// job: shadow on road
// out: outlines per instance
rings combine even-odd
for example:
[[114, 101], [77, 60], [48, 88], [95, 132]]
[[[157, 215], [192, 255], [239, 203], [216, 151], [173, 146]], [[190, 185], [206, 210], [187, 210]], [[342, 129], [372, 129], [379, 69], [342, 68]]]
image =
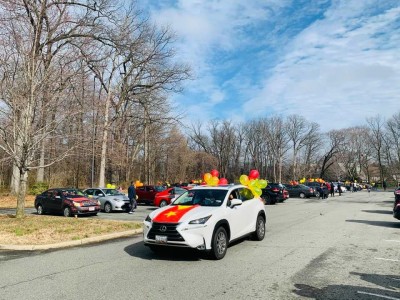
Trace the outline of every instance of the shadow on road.
[[192, 249], [184, 248], [180, 248], [164, 247], [159, 249], [161, 250], [155, 252], [148, 247], [147, 248], [142, 241], [131, 245], [124, 248], [125, 252], [132, 256], [148, 260], [157, 260], [180, 261], [198, 261], [202, 259], [208, 259], [206, 253]]
[[346, 220], [346, 222], [357, 223], [370, 225], [377, 226], [393, 228], [400, 228], [400, 222], [392, 221], [394, 222], [386, 221], [379, 221], [361, 220]]
[[391, 214], [389, 215], [393, 214], [393, 211], [392, 210], [362, 210], [362, 212], [372, 213], [381, 214]]
[[347, 285], [329, 285], [320, 289], [309, 285], [303, 284], [295, 284], [296, 290], [292, 290], [295, 294], [303, 297], [320, 300], [337, 300], [350, 299], [354, 300], [358, 299], [363, 300], [375, 300], [384, 298], [387, 299], [400, 299], [400, 293], [392, 291], [385, 290], [377, 288], [372, 288], [362, 287]]
[[350, 299], [374, 300], [383, 298], [388, 299], [400, 299], [400, 293], [395, 290], [400, 289], [400, 276], [394, 275], [387, 275], [369, 274], [353, 272], [349, 272], [352, 275], [358, 276], [362, 280], [379, 286], [385, 289], [346, 285], [331, 285], [321, 288], [314, 287], [306, 284], [295, 284], [295, 289], [291, 291], [297, 295], [318, 300], [327, 299], [335, 300]]

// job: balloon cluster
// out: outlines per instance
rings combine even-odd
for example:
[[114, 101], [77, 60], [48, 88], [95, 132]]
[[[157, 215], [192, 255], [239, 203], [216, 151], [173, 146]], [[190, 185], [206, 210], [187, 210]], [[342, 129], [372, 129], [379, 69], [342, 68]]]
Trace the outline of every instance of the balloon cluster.
[[254, 196], [259, 197], [260, 197], [262, 193], [262, 189], [266, 187], [268, 185], [268, 181], [263, 179], [258, 179], [260, 173], [256, 170], [251, 170], [248, 175], [242, 174], [240, 177], [240, 182], [241, 184], [246, 186], [250, 189]]
[[114, 189], [117, 187], [115, 186], [117, 185], [113, 184], [108, 183], [106, 186], [106, 188], [110, 189]]
[[143, 185], [143, 184], [140, 180], [136, 180], [135, 183], [135, 187], [142, 187]]
[[216, 170], [214, 169], [209, 172], [210, 173], [205, 173], [203, 176], [204, 183], [211, 186], [224, 185], [228, 184], [228, 180], [225, 178], [218, 178], [219, 174], [220, 173]]
[[308, 181], [311, 182], [325, 183], [325, 181], [323, 179], [319, 178], [314, 178], [316, 179], [310, 178], [309, 177]]
[[[293, 180], [289, 182], [291, 185], [297, 185], [300, 183], [294, 180]], [[300, 182], [301, 184], [301, 181]]]

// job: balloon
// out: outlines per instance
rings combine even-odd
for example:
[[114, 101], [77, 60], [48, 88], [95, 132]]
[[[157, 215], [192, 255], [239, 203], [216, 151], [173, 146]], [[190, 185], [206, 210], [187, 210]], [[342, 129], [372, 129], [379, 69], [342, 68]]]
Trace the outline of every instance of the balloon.
[[250, 189], [252, 189], [256, 187], [257, 185], [257, 181], [253, 179], [250, 179], [248, 185]]
[[206, 182], [204, 181], [202, 182], [201, 183], [202, 186], [206, 185]]
[[210, 174], [214, 177], [218, 177], [219, 175], [219, 173], [216, 169], [212, 169], [214, 170], [211, 170]]
[[210, 185], [213, 186], [219, 185], [218, 184], [219, 180], [218, 177], [214, 176], [213, 176], [210, 181]]
[[247, 186], [249, 182], [249, 180], [248, 176], [243, 174], [243, 175], [240, 176], [240, 183], [243, 185]]
[[249, 174], [249, 178], [252, 179], [257, 179], [259, 176], [259, 172], [256, 170], [251, 170]]
[[262, 190], [260, 188], [256, 187], [253, 189], [253, 194], [258, 197], [260, 197], [262, 194]]
[[220, 178], [218, 184], [219, 185], [224, 185], [228, 184], [228, 180], [225, 178]]
[[107, 188], [111, 188], [111, 184], [108, 183], [106, 186]]
[[261, 179], [260, 181], [259, 179], [259, 186], [261, 189], [265, 188], [268, 184], [267, 180], [265, 180]]
[[208, 182], [212, 177], [213, 176], [209, 173], [205, 173], [203, 177], [204, 180], [207, 184]]

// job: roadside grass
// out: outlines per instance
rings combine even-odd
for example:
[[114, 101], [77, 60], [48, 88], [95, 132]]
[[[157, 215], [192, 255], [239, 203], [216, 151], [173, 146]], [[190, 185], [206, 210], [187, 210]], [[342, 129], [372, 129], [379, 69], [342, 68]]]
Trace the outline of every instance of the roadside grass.
[[112, 233], [142, 228], [142, 223], [130, 221], [117, 221], [93, 219], [89, 217], [73, 218], [67, 218], [59, 216], [46, 216], [28, 215], [21, 219], [17, 219], [12, 215], [0, 215], [0, 244], [25, 245], [42, 245], [74, 240], [79, 240], [84, 238], [97, 236]]
[[[0, 209], [5, 209], [16, 208], [17, 206], [17, 198], [18, 197], [5, 194], [1, 194], [0, 197]], [[35, 195], [26, 195], [25, 200], [25, 207], [29, 208], [33, 208], [34, 206]]]

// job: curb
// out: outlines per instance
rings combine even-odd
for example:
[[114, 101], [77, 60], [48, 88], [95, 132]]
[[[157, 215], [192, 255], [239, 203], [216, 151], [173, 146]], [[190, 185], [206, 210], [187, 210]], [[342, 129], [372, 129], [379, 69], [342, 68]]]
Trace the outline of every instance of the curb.
[[28, 251], [43, 250], [63, 248], [71, 247], [89, 244], [101, 242], [119, 238], [128, 237], [135, 235], [141, 234], [144, 230], [142, 228], [127, 231], [119, 232], [98, 236], [91, 237], [78, 240], [68, 241], [50, 244], [40, 245], [4, 245], [0, 244], [0, 250]]

